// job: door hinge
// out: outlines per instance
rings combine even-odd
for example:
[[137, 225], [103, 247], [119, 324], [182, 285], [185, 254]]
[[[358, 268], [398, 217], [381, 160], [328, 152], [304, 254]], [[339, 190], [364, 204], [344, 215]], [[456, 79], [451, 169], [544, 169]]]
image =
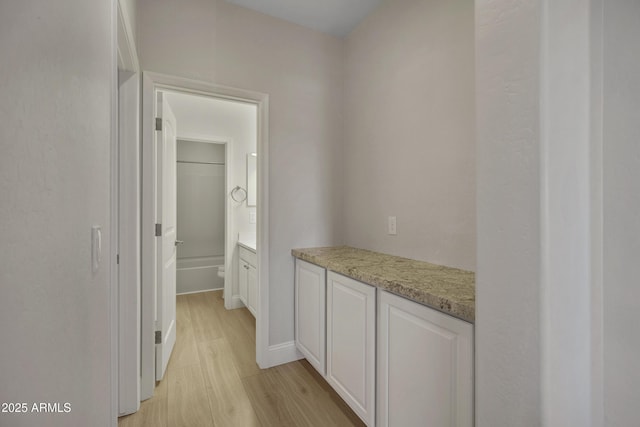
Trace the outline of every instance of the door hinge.
[[156, 118], [155, 121], [155, 130], [157, 131], [161, 131], [162, 129], [162, 118]]
[[162, 224], [155, 224], [155, 236], [157, 237], [161, 237], [162, 235]]
[[162, 342], [162, 332], [160, 331], [155, 331], [155, 344], [161, 344]]
[[119, 254], [117, 254], [116, 257], [116, 264], [120, 265], [119, 264]]

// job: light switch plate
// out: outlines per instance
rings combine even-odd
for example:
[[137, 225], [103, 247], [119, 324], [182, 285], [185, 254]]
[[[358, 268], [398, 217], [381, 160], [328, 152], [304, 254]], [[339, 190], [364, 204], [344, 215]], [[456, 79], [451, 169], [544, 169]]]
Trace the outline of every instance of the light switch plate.
[[256, 224], [257, 218], [256, 212], [250, 212], [249, 215], [249, 223], [252, 224]]
[[93, 226], [91, 230], [91, 236], [92, 242], [91, 247], [92, 269], [92, 273], [97, 273], [100, 267], [101, 259], [101, 226]]

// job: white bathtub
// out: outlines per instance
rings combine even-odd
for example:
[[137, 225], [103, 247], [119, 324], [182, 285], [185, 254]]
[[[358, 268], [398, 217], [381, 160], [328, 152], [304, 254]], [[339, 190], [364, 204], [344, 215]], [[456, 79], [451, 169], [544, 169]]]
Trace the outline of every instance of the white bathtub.
[[220, 289], [224, 289], [224, 279], [217, 276], [218, 267], [224, 265], [224, 256], [219, 256], [215, 257], [189, 258], [178, 259], [176, 264], [177, 272], [176, 294], [190, 293]]

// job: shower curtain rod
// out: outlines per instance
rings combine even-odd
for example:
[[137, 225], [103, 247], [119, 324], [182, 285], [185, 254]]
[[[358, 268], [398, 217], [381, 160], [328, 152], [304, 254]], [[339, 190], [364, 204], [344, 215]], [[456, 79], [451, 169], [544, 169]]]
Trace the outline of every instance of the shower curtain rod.
[[200, 164], [221, 165], [225, 165], [225, 163], [223, 162], [207, 162], [191, 161], [177, 160], [177, 163], [181, 163]]

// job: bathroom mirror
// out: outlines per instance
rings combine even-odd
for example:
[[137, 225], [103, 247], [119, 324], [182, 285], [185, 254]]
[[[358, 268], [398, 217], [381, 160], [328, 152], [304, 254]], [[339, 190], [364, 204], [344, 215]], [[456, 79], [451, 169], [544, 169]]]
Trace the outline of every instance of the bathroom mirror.
[[251, 207], [255, 207], [257, 204], [257, 153], [248, 153], [247, 156], [247, 206]]

